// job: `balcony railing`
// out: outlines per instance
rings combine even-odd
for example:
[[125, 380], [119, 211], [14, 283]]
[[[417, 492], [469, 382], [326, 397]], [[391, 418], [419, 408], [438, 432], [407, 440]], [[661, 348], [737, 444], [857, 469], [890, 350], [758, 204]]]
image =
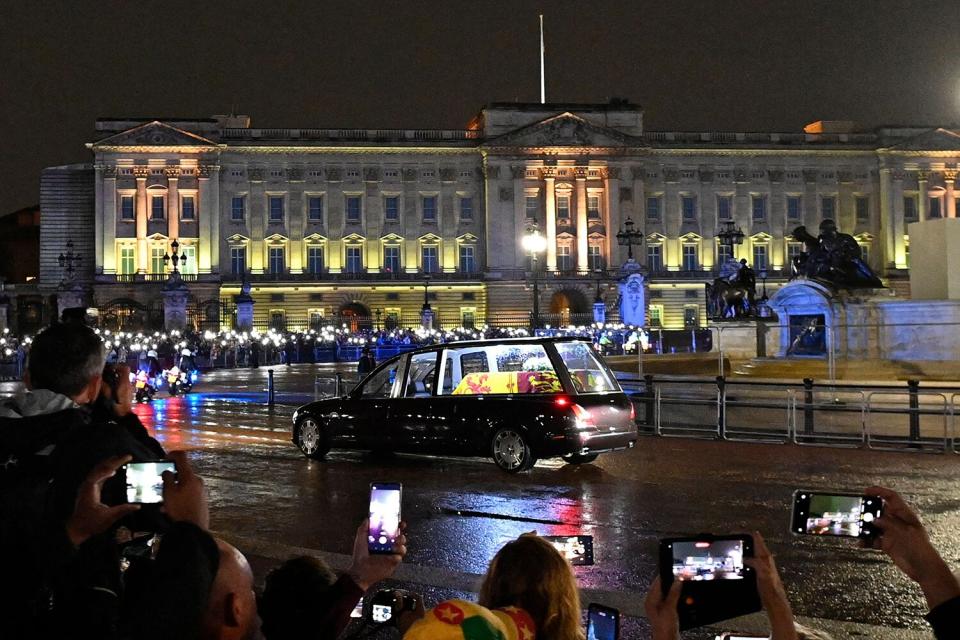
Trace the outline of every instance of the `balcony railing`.
[[[134, 283], [137, 282], [166, 282], [171, 274], [165, 273], [147, 273], [143, 274], [137, 273], [135, 274], [97, 274], [96, 279], [99, 282]], [[189, 282], [198, 281], [198, 275], [180, 273], [182, 280]]]
[[[482, 281], [486, 275], [481, 272], [459, 272], [447, 273], [441, 272], [425, 274], [420, 272], [414, 273], [307, 273], [293, 274], [286, 272], [280, 273], [247, 274], [249, 282], [382, 282], [386, 281], [407, 282], [422, 282], [428, 275], [432, 282], [469, 281]], [[243, 278], [242, 274], [229, 273], [222, 276], [224, 282], [240, 282]]]

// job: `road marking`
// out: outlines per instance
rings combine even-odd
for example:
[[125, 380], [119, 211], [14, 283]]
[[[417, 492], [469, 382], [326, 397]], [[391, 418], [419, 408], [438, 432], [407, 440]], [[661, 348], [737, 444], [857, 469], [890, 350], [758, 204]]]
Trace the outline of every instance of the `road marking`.
[[[342, 572], [348, 569], [352, 561], [351, 555], [266, 541], [213, 530], [213, 534], [225, 540], [245, 553], [280, 561], [299, 556], [309, 556], [321, 559], [336, 571]], [[928, 640], [932, 637], [929, 631], [878, 626], [835, 620], [797, 616], [797, 622], [812, 628], [829, 631], [836, 640], [861, 640], [865, 638], [883, 638], [887, 640]], [[484, 575], [421, 565], [401, 564], [393, 576], [394, 580], [477, 594]], [[629, 617], [646, 618], [643, 606], [646, 593], [586, 588], [580, 588], [581, 603], [598, 603], [617, 608], [624, 615]], [[758, 613], [731, 619], [711, 628], [761, 634], [769, 633], [766, 615]]]

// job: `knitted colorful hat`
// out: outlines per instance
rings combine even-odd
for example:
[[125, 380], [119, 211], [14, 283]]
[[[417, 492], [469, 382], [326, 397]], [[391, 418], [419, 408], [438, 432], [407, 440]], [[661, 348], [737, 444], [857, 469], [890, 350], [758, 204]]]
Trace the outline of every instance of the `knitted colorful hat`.
[[492, 611], [477, 604], [457, 599], [442, 602], [427, 612], [425, 616], [413, 624], [404, 636], [404, 640], [535, 640], [535, 628], [531, 617], [523, 610], [513, 607]]

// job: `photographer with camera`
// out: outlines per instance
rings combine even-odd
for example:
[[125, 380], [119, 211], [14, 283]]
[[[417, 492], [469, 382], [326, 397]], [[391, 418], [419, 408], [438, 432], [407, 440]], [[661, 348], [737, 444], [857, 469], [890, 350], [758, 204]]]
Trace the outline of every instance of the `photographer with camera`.
[[[327, 565], [318, 559], [309, 557], [293, 558], [270, 572], [267, 577], [264, 591], [259, 600], [263, 636], [268, 640], [305, 640], [311, 638], [336, 638], [349, 625], [351, 612], [370, 588], [376, 584], [391, 577], [406, 555], [406, 523], [400, 522], [400, 534], [394, 544], [392, 553], [370, 555], [368, 545], [368, 520], [364, 520], [357, 529], [354, 541], [352, 562], [347, 572], [337, 578]], [[389, 592], [390, 602], [398, 602], [398, 615], [405, 606], [393, 592]], [[407, 608], [417, 608], [415, 602]]]
[[883, 513], [874, 523], [881, 533], [871, 540], [863, 542], [867, 546], [881, 550], [886, 553], [901, 571], [921, 587], [930, 612], [925, 616], [939, 640], [960, 638], [960, 582], [934, 547], [917, 513], [895, 492], [886, 488], [873, 486], [867, 489], [865, 494], [880, 496], [883, 500]]

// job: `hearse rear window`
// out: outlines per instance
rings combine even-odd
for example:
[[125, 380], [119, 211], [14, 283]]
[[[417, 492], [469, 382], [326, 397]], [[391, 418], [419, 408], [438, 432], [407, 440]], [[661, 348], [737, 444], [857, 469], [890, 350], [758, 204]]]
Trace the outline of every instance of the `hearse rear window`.
[[615, 383], [611, 379], [605, 367], [599, 362], [590, 344], [582, 342], [556, 342], [555, 346], [570, 375], [573, 386], [578, 393], [601, 392], [617, 391]]
[[562, 393], [560, 380], [542, 345], [535, 344], [527, 345], [511, 345], [476, 346], [446, 349], [443, 363], [441, 395], [467, 396], [471, 395]]

